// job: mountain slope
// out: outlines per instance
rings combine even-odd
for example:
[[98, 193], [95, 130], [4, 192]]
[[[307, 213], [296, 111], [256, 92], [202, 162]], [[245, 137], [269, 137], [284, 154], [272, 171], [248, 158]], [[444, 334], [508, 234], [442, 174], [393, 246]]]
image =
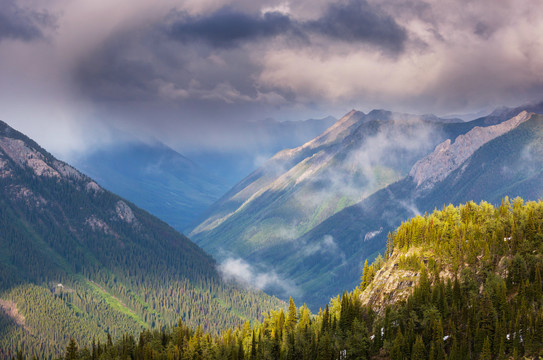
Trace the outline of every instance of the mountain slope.
[[[337, 248], [337, 238], [323, 235], [307, 242], [304, 236], [321, 223], [343, 209], [364, 199], [379, 190], [407, 175], [413, 164], [443, 140], [466, 132], [476, 125], [467, 123], [448, 123], [431, 116], [416, 116], [375, 110], [367, 114], [353, 110], [318, 137], [298, 148], [281, 151], [261, 167], [239, 183], [201, 216], [201, 221], [190, 234], [192, 239], [220, 260], [229, 261], [241, 258], [255, 267], [255, 271], [266, 273], [270, 271], [285, 274], [296, 274], [304, 279], [298, 278], [295, 285], [300, 286], [298, 294], [308, 291], [308, 282], [312, 283], [311, 297], [318, 292], [319, 276], [331, 271], [318, 256], [335, 257], [340, 261], [344, 260]], [[287, 286], [280, 280], [267, 284], [266, 289], [278, 294], [290, 293], [293, 286]], [[368, 232], [379, 231], [379, 227], [371, 227]], [[316, 304], [309, 297], [302, 300]], [[306, 260], [310, 269], [301, 265]]]
[[337, 121], [334, 117], [329, 116], [321, 119], [311, 119], [299, 121], [279, 121], [272, 119], [266, 119], [258, 121], [242, 122], [236, 125], [234, 124], [226, 131], [234, 141], [220, 146], [224, 139], [218, 138], [216, 144], [210, 148], [183, 148], [182, 152], [200, 166], [208, 171], [231, 188], [241, 180], [261, 165], [262, 161], [266, 160], [283, 149], [296, 147], [316, 137]]
[[218, 177], [214, 177], [195, 163], [163, 144], [157, 143], [130, 142], [107, 146], [81, 156], [75, 160], [74, 165], [93, 178], [104, 187], [128, 199], [161, 219], [179, 231], [183, 231], [196, 217], [228, 190], [227, 184]]
[[282, 305], [279, 301], [260, 292], [251, 291], [223, 282], [216, 269], [215, 261], [188, 239], [160, 220], [97, 185], [93, 180], [55, 158], [25, 136], [0, 122], [0, 268], [0, 353], [2, 357], [15, 355], [18, 348], [25, 353], [46, 357], [59, 353], [73, 336], [81, 344], [89, 345], [93, 337], [104, 340], [106, 334], [117, 337], [126, 332], [134, 334], [142, 329], [156, 327], [175, 322], [180, 318], [191, 326], [201, 325], [211, 331], [259, 317], [263, 310]]
[[360, 112], [352, 111], [320, 136], [298, 148], [281, 151], [260, 168], [238, 184], [201, 217], [205, 219], [189, 234], [195, 241], [213, 254], [218, 254], [220, 249], [227, 249], [245, 257], [261, 247], [285, 242], [300, 236], [339, 210], [364, 198], [381, 188], [405, 175], [413, 163], [446, 136], [446, 126], [417, 117], [376, 110], [366, 115]]
[[[336, 241], [338, 252], [325, 257], [306, 259], [295, 268], [287, 268], [281, 275], [297, 283], [309, 283], [307, 287], [315, 299], [321, 301], [342, 289], [355, 287], [360, 277], [363, 259], [373, 258], [379, 253], [384, 253], [388, 233], [394, 229], [411, 216], [431, 211], [435, 208], [440, 208], [450, 203], [457, 204], [473, 200], [478, 202], [482, 200], [496, 203], [506, 196], [512, 197], [521, 196], [528, 200], [536, 200], [543, 196], [543, 115], [533, 115], [523, 122], [513, 121], [516, 125], [503, 134], [485, 143], [475, 150], [463, 161], [452, 161], [456, 164], [453, 170], [443, 164], [449, 164], [443, 150], [450, 141], [438, 145], [435, 152], [420, 160], [419, 165], [415, 165], [411, 173], [416, 175], [420, 163], [431, 164], [428, 179], [433, 178], [441, 171], [445, 176], [433, 183], [423, 182], [417, 187], [419, 179], [409, 176], [379, 191], [362, 201], [339, 212], [293, 242], [291, 247], [283, 247], [281, 261], [285, 263], [294, 261], [300, 244], [310, 244], [322, 242], [325, 236], [331, 236]], [[327, 269], [316, 278], [310, 278], [311, 267], [308, 263], [315, 267]], [[480, 128], [476, 128], [473, 133], [464, 135], [481, 139]], [[468, 148], [464, 147], [458, 156], [464, 158], [463, 152]], [[492, 128], [486, 128], [489, 132], [493, 132]], [[318, 301], [308, 303], [318, 305]], [[319, 287], [317, 283], [327, 284]]]

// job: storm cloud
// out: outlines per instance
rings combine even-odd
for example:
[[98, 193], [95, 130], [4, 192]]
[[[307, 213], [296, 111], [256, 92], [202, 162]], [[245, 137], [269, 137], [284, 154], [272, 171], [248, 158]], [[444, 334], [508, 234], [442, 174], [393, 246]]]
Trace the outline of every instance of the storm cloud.
[[[34, 137], [46, 147], [59, 146], [57, 139], [49, 134], [59, 132], [73, 135], [66, 147], [88, 141], [89, 128], [113, 127], [155, 137], [177, 148], [194, 146], [227, 148], [241, 146], [246, 137], [239, 135], [247, 122], [269, 118], [288, 120], [341, 116], [352, 108], [367, 111], [376, 108], [413, 113], [457, 114], [486, 111], [501, 105], [512, 106], [543, 99], [543, 37], [543, 5], [537, 0], [482, 0], [477, 2], [397, 0], [290, 1], [208, 0], [161, 1], [133, 0], [79, 2], [52, 0], [45, 3], [35, 0], [0, 0], [0, 117]], [[52, 125], [59, 127], [56, 131], [44, 131]]]
[[294, 26], [289, 16], [278, 12], [267, 12], [256, 16], [236, 11], [228, 7], [219, 10], [207, 16], [191, 16], [185, 13], [177, 14], [177, 18], [168, 28], [168, 34], [174, 38], [183, 42], [204, 41], [213, 46], [224, 47], [232, 46], [240, 43], [240, 42], [253, 41], [275, 36], [286, 33], [292, 30]]
[[297, 38], [309, 46], [311, 36], [318, 34], [338, 41], [372, 44], [380, 48], [395, 52], [401, 51], [407, 38], [405, 29], [398, 25], [394, 19], [376, 6], [371, 5], [364, 0], [351, 0], [346, 3], [330, 4], [320, 18], [306, 21], [295, 19], [289, 14], [270, 10], [255, 14], [241, 12], [228, 7], [222, 8], [208, 15], [192, 16], [184, 12], [180, 13], [173, 13], [168, 16], [171, 22], [167, 27], [167, 32], [172, 38], [186, 43], [197, 41], [202, 41], [217, 47], [229, 47], [253, 41], [259, 41], [282, 35], [287, 35]]

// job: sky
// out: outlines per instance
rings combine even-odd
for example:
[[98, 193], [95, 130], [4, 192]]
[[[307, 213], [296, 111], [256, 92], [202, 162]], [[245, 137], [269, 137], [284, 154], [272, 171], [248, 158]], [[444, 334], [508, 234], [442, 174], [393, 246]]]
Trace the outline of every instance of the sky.
[[243, 130], [247, 124], [271, 118], [279, 121], [341, 116], [354, 108], [365, 111], [377, 108], [418, 114], [433, 113], [440, 115], [475, 113], [501, 106], [512, 106], [543, 100], [543, 3], [539, 0], [354, 0], [338, 1], [316, 0], [285, 1], [263, 0], [160, 0], [0, 0], [0, 119], [29, 135], [55, 154], [65, 155], [117, 140], [120, 134], [154, 137], [182, 150], [193, 147], [227, 149], [243, 146]]

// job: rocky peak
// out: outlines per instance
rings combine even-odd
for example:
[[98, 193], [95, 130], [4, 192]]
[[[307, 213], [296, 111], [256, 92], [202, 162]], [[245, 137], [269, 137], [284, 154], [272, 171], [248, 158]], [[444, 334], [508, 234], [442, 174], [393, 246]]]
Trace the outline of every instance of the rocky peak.
[[348, 113], [341, 118], [333, 125], [320, 135], [319, 136], [303, 145], [302, 148], [314, 148], [337, 141], [349, 134], [348, 133], [348, 130], [354, 125], [358, 123], [365, 118], [366, 114], [362, 112], [353, 109]]
[[435, 151], [418, 161], [412, 168], [409, 174], [420, 190], [424, 190], [431, 189], [438, 182], [442, 181], [451, 173], [457, 169], [478, 149], [486, 143], [510, 131], [529, 119], [534, 114], [523, 111], [516, 116], [506, 121], [496, 125], [485, 127], [475, 127], [466, 134], [458, 136], [453, 143], [449, 139], [436, 146]]

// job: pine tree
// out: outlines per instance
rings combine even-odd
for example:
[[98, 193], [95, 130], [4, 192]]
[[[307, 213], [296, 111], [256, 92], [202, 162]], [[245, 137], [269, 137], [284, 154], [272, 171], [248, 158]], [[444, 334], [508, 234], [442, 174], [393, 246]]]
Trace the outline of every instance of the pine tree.
[[361, 290], [364, 290], [369, 284], [369, 276], [370, 270], [369, 268], [367, 259], [366, 259], [364, 264], [362, 277], [361, 278], [361, 282], [360, 286]]
[[492, 359], [490, 346], [490, 342], [488, 336], [485, 339], [482, 350], [480, 355], [479, 360], [490, 360]]
[[413, 346], [412, 351], [411, 360], [425, 360], [426, 358], [426, 350], [421, 336], [417, 334], [416, 340]]
[[403, 347], [404, 338], [400, 327], [398, 327], [398, 331], [391, 350], [390, 356], [392, 360], [401, 360], [404, 358]]
[[66, 354], [65, 359], [68, 360], [77, 360], [78, 358], [78, 347], [76, 341], [72, 338], [71, 337], [69, 344], [66, 349]]
[[293, 297], [290, 297], [287, 317], [285, 325], [287, 329], [292, 330], [294, 330], [295, 327], [297, 322], [297, 312], [296, 307], [292, 298]]
[[255, 334], [254, 329], [252, 333], [251, 349], [250, 358], [251, 360], [255, 360], [257, 356], [256, 345]]
[[[391, 255], [392, 255], [393, 247], [392, 237], [390, 232], [389, 232], [387, 237], [387, 241], [385, 255], [385, 260], [388, 260]], [[367, 265], [367, 260], [366, 263]]]

